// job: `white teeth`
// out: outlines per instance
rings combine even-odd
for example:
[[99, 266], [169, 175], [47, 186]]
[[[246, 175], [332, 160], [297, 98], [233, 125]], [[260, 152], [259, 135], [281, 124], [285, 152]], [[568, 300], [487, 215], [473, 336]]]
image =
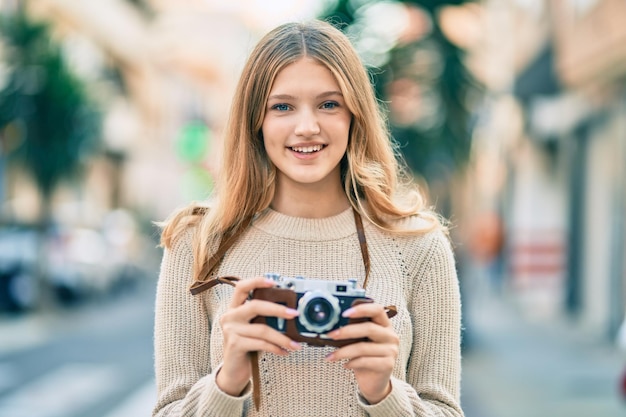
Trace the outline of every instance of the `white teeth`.
[[291, 147], [292, 150], [296, 152], [303, 153], [310, 153], [320, 151], [323, 147], [323, 145], [313, 145], [315, 146], [297, 147]]

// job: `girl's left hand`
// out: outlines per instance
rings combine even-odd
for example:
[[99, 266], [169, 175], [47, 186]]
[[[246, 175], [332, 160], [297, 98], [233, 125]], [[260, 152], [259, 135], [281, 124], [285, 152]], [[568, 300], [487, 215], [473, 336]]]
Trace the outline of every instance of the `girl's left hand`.
[[347, 325], [330, 333], [329, 336], [336, 340], [367, 337], [371, 341], [355, 343], [341, 347], [326, 357], [327, 361], [349, 360], [344, 364], [344, 368], [353, 370], [361, 395], [371, 404], [376, 404], [385, 398], [391, 391], [391, 384], [390, 380], [399, 349], [399, 339], [394, 330], [383, 306], [375, 303], [366, 303], [354, 307], [344, 312], [344, 317], [357, 318], [370, 318], [371, 321]]

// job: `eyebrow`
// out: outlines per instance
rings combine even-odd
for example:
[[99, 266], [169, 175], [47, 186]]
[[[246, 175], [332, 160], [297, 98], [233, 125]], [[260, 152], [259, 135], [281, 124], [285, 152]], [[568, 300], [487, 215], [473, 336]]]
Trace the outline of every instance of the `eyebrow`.
[[[288, 94], [276, 94], [268, 97], [268, 100], [285, 100], [296, 99], [296, 97]], [[318, 99], [324, 98], [332, 96], [343, 96], [343, 94], [339, 91], [333, 91], [335, 90], [331, 91], [324, 92], [316, 96], [315, 98]]]

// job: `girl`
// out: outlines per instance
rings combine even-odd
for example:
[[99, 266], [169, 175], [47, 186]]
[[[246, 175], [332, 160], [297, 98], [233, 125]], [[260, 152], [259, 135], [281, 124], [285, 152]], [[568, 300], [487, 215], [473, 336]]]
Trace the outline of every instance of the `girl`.
[[[225, 136], [223, 164], [216, 193], [210, 205], [192, 205], [174, 214], [164, 225], [161, 241], [165, 249], [157, 291], [155, 333], [155, 362], [158, 396], [153, 416], [315, 416], [463, 416], [459, 403], [460, 363], [460, 298], [452, 251], [439, 217], [427, 210], [418, 191], [411, 190], [393, 148], [364, 66], [346, 36], [327, 23], [315, 22], [283, 24], [266, 35], [254, 49], [243, 70], [235, 95]], [[297, 309], [249, 296], [251, 291], [276, 286], [273, 280], [262, 278], [265, 272], [323, 280], [357, 280], [375, 302], [358, 305], [343, 312], [344, 317], [367, 320], [344, 326], [324, 336], [330, 341], [364, 339], [341, 347], [317, 346], [296, 342], [281, 331], [252, 319], [261, 316], [297, 321]], [[384, 305], [395, 305], [398, 314], [390, 319]]]

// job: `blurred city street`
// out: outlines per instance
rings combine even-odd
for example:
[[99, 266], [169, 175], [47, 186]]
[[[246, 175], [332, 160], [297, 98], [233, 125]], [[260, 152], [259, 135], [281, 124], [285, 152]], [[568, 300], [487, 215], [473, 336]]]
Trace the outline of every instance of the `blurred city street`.
[[153, 374], [152, 335], [154, 292], [156, 280], [155, 274], [152, 279], [146, 280], [121, 294], [85, 305], [39, 314], [0, 317], [0, 417], [130, 417], [149, 416], [156, 397]]
[[[129, 417], [148, 416], [155, 401], [152, 354], [152, 331], [155, 279], [148, 279], [126, 293], [88, 305], [53, 312], [48, 315], [0, 316], [0, 415], [4, 417]], [[626, 403], [620, 396], [618, 379], [626, 362], [626, 354], [612, 345], [583, 338], [566, 321], [558, 325], [526, 321], [502, 297], [478, 292], [467, 296], [467, 344], [463, 359], [462, 401], [466, 417], [611, 417], [626, 415]]]
[[256, 41], [277, 23], [320, 17], [334, 23], [350, 37], [370, 75], [396, 147], [433, 208], [450, 221], [450, 233], [457, 256], [464, 314], [462, 404], [467, 417], [626, 417], [626, 261], [626, 2], [622, 0], [535, 1], [525, 0], [285, 0], [277, 1], [219, 0], [0, 0], [0, 417], [148, 417], [156, 399], [153, 365], [153, 308], [160, 256], [156, 223], [192, 201], [204, 201], [213, 191], [231, 98], [245, 58]]
[[621, 351], [614, 345], [584, 337], [565, 321], [556, 324], [527, 320], [503, 298], [486, 294], [474, 294], [464, 301], [469, 304], [466, 320], [468, 324], [467, 346], [463, 357], [462, 402], [467, 417], [609, 417], [626, 416], [626, 402], [621, 396], [619, 379], [626, 364], [626, 353]]

